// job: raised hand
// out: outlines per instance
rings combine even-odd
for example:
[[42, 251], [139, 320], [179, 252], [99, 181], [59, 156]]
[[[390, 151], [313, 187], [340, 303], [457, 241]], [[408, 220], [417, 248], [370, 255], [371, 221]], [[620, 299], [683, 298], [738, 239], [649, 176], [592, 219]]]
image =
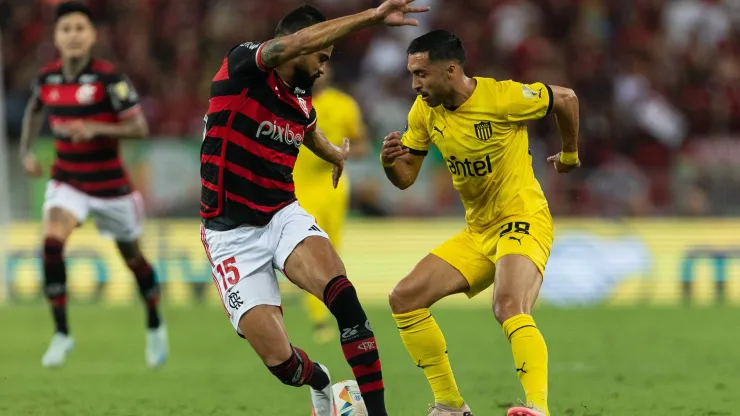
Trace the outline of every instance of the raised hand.
[[408, 6], [415, 0], [387, 0], [376, 9], [377, 17], [382, 18], [383, 24], [390, 26], [404, 26], [408, 25], [413, 26], [418, 26], [418, 20], [404, 17], [408, 13], [422, 13], [431, 9], [427, 6]]

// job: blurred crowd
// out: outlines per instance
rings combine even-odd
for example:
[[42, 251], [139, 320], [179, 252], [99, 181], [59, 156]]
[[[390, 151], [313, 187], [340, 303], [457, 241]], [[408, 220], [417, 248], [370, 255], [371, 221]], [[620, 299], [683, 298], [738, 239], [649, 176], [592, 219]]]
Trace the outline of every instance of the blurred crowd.
[[[416, 28], [366, 30], [339, 44], [332, 59], [336, 82], [359, 100], [375, 146], [387, 132], [402, 129], [414, 95], [406, 69], [405, 48], [411, 39], [435, 27], [453, 30], [467, 46], [469, 74], [528, 82], [539, 81], [573, 88], [580, 98], [582, 170], [566, 177], [553, 174], [543, 162], [547, 155], [558, 151], [557, 127], [551, 118], [530, 125], [535, 168], [556, 215], [727, 215], [738, 214], [740, 178], [735, 162], [740, 155], [740, 3], [738, 0], [416, 0], [433, 7]], [[99, 25], [98, 55], [112, 60], [133, 79], [155, 136], [200, 139], [210, 80], [230, 46], [244, 41], [268, 39], [281, 15], [302, 2], [289, 0], [87, 0]], [[54, 0], [0, 0], [0, 19], [8, 124], [12, 139], [18, 136], [29, 84], [38, 67], [56, 56], [51, 38]], [[460, 210], [438, 157], [431, 181], [436, 184], [432, 214]], [[331, 18], [378, 5], [378, 0], [313, 0]], [[407, 213], [423, 213], [421, 208], [409, 208]], [[370, 185], [359, 187], [373, 193]], [[356, 201], [368, 200], [357, 194]]]

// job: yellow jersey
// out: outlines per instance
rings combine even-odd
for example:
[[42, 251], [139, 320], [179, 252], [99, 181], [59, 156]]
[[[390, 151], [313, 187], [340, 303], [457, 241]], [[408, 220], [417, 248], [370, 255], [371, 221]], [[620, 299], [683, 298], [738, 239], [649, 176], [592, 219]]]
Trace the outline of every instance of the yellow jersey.
[[[364, 127], [361, 112], [358, 104], [351, 96], [335, 88], [327, 88], [313, 98], [313, 105], [317, 112], [318, 118], [318, 126], [324, 133], [329, 141], [335, 145], [340, 146], [346, 136], [351, 141], [364, 136]], [[333, 166], [321, 159], [312, 152], [305, 149], [298, 154], [293, 173], [296, 188], [315, 185], [324, 187], [328, 189], [332, 189], [331, 175]]]
[[409, 148], [411, 153], [425, 155], [431, 142], [441, 151], [452, 177], [454, 187], [459, 193], [466, 212], [466, 222], [472, 230], [481, 231], [509, 217], [533, 214], [547, 206], [547, 200], [533, 172], [526, 121], [541, 118], [548, 114], [552, 107], [552, 94], [550, 88], [542, 83], [524, 84], [512, 81], [498, 81], [488, 78], [475, 77], [477, 84], [473, 93], [460, 107], [450, 110], [441, 105], [431, 108], [418, 96], [408, 116], [408, 124], [402, 138], [403, 145]]

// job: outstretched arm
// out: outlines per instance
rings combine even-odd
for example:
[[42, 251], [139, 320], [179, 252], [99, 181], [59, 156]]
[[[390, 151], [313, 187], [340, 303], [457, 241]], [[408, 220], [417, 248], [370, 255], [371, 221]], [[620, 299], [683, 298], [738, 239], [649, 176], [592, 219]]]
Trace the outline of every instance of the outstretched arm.
[[415, 0], [387, 0], [377, 8], [352, 15], [330, 20], [308, 27], [293, 34], [270, 40], [260, 48], [260, 60], [264, 67], [273, 68], [301, 55], [307, 55], [326, 48], [349, 34], [374, 25], [384, 23], [391, 26], [414, 25], [418, 24], [417, 20], [404, 18], [404, 14], [428, 11], [429, 7], [414, 7], [408, 5]]

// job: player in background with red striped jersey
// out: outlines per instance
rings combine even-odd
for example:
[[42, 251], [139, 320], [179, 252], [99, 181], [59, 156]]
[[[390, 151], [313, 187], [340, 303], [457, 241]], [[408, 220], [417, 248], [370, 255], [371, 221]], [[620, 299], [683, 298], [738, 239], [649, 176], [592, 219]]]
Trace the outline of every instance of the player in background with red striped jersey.
[[111, 63], [92, 57], [91, 50], [97, 37], [89, 9], [80, 2], [64, 2], [57, 7], [54, 41], [61, 58], [44, 67], [34, 82], [32, 95], [25, 112], [21, 141], [21, 156], [24, 168], [30, 176], [39, 177], [44, 172], [31, 150], [31, 144], [40, 132], [47, 110], [50, 125], [55, 137], [56, 156], [47, 186], [44, 205], [43, 244], [44, 293], [50, 303], [56, 331], [42, 360], [42, 366], [53, 367], [62, 365], [74, 345], [68, 326], [66, 309], [67, 299], [64, 245], [74, 229], [92, 215], [101, 234], [113, 237], [126, 263], [135, 276], [140, 294], [146, 307], [147, 327], [145, 358], [150, 368], [164, 364], [168, 350], [166, 329], [158, 313], [159, 286], [152, 267], [140, 252], [139, 239], [142, 229], [143, 210], [140, 195], [134, 190], [121, 161], [118, 139], [139, 139], [148, 136], [148, 124], [141, 110], [136, 92], [126, 77], [117, 71]]

